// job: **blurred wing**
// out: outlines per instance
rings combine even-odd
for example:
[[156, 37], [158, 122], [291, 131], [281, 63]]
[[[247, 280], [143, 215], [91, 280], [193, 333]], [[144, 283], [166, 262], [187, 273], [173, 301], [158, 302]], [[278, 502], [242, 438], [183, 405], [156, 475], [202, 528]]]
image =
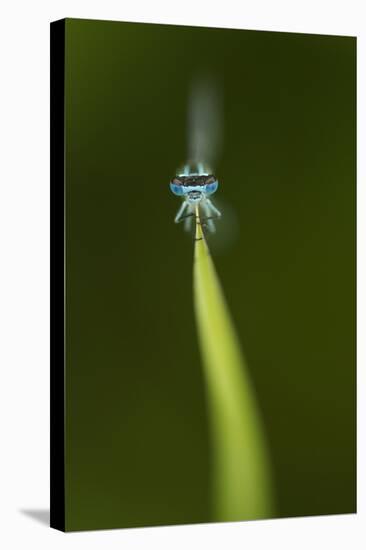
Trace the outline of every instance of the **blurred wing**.
[[188, 122], [187, 126], [188, 130], [187, 140], [188, 156], [189, 161], [193, 163], [203, 163], [211, 167], [215, 166], [221, 150], [222, 134], [222, 102], [220, 88], [217, 81], [213, 78], [208, 76], [197, 78], [193, 82], [189, 99], [188, 110]]

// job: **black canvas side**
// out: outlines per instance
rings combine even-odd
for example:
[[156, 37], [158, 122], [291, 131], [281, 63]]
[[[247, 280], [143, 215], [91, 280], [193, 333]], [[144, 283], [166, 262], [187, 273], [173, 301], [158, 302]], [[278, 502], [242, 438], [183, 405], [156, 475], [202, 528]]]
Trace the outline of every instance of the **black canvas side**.
[[64, 418], [64, 361], [65, 357], [64, 344], [64, 172], [64, 119], [65, 115], [64, 100], [65, 78], [65, 20], [61, 20], [51, 23], [50, 49], [51, 68], [50, 66], [51, 86], [50, 140], [51, 184], [50, 194], [51, 202], [51, 256], [51, 331], [50, 412], [51, 416], [50, 429], [50, 526], [65, 532], [65, 470], [64, 453], [65, 449], [64, 436], [65, 423]]

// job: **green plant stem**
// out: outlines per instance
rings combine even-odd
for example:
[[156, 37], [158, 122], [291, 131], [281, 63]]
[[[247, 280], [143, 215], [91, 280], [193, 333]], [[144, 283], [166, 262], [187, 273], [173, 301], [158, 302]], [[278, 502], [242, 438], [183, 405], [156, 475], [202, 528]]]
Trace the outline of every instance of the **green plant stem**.
[[215, 269], [201, 226], [197, 208], [196, 215], [196, 233], [194, 267], [194, 296], [195, 314], [207, 388], [209, 415], [211, 427], [212, 461], [212, 512], [214, 521], [232, 521], [273, 517], [273, 510], [269, 462], [262, 426], [254, 393], [248, 371]]

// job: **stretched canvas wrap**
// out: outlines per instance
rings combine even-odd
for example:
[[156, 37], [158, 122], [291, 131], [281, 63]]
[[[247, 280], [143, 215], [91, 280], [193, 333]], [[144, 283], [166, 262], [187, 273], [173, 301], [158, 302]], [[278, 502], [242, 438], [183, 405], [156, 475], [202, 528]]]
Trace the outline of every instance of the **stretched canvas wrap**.
[[355, 362], [356, 38], [347, 37], [102, 21], [67, 19], [51, 23], [52, 358], [51, 365], [51, 526], [66, 531], [219, 522], [356, 512], [356, 371]]

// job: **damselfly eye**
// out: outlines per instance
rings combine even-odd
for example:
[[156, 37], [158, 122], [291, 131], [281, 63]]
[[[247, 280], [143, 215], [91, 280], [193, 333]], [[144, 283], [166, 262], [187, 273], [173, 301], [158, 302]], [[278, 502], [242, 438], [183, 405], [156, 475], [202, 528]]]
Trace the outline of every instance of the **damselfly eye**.
[[171, 182], [170, 184], [170, 188], [172, 192], [176, 195], [181, 196], [184, 194], [184, 187], [181, 185]]
[[206, 194], [210, 195], [214, 193], [215, 193], [216, 189], [217, 191], [218, 185], [218, 181], [216, 180], [213, 182], [205, 185], [205, 190]]

